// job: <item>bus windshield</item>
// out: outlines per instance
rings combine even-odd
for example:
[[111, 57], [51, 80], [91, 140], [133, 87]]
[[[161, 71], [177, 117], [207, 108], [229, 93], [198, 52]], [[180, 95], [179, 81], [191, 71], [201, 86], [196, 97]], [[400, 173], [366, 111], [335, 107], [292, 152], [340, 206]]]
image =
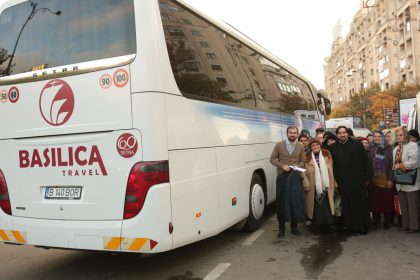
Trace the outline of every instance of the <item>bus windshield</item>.
[[56, 0], [37, 0], [35, 1], [27, 1], [4, 10], [0, 17], [0, 77], [65, 65], [119, 56], [135, 54], [136, 44], [133, 0], [74, 0], [70, 1]]

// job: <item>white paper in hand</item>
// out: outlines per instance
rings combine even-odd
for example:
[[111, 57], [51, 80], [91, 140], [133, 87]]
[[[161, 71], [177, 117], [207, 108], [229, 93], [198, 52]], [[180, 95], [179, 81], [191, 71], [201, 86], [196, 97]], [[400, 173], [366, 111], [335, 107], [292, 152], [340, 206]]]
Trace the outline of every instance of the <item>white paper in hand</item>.
[[302, 173], [306, 171], [306, 169], [298, 167], [299, 166], [288, 166], [292, 169], [296, 171], [301, 172], [302, 172]]

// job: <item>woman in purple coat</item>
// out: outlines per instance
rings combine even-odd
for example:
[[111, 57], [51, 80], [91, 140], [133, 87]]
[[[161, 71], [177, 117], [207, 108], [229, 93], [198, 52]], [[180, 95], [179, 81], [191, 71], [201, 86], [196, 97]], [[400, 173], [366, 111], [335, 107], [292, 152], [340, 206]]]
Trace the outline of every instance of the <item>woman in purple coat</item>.
[[393, 161], [392, 147], [386, 142], [383, 134], [379, 131], [374, 131], [373, 136], [373, 141], [369, 148], [369, 157], [372, 173], [372, 180], [370, 186], [370, 192], [369, 196], [370, 208], [373, 215], [373, 223], [372, 225], [375, 229], [379, 227], [381, 218], [381, 214], [383, 214], [383, 221], [382, 226], [384, 229], [388, 229], [392, 223], [394, 210], [393, 193], [393, 173], [392, 169]]

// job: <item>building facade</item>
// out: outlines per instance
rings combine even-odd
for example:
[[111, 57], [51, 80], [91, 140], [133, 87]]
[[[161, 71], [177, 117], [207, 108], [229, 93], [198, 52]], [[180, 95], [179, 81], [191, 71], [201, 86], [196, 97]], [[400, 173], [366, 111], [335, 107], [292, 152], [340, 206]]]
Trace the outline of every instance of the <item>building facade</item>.
[[420, 0], [375, 0], [366, 5], [362, 4], [350, 25], [350, 32], [344, 37], [339, 37], [333, 42], [330, 56], [325, 59], [324, 71], [325, 75], [325, 91], [333, 106], [349, 101], [352, 95], [359, 92], [363, 93], [366, 88], [378, 82], [382, 91], [401, 82], [409, 84], [415, 84], [420, 82]]

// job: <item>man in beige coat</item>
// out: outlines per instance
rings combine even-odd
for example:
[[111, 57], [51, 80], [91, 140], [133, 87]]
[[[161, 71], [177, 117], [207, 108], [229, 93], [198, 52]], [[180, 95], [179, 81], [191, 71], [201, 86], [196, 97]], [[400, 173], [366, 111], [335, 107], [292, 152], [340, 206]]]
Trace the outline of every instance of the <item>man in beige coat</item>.
[[277, 216], [279, 224], [279, 232], [278, 237], [280, 238], [285, 236], [285, 222], [290, 221], [291, 223], [291, 232], [296, 235], [301, 234], [297, 227], [297, 222], [304, 222], [305, 217], [304, 210], [304, 197], [302, 183], [302, 174], [296, 171], [293, 171], [291, 167], [297, 166], [303, 168], [304, 166], [304, 148], [303, 144], [297, 141], [299, 131], [297, 127], [292, 126], [287, 128], [287, 139], [279, 142], [275, 146], [270, 159], [271, 164], [277, 167], [276, 194]]

